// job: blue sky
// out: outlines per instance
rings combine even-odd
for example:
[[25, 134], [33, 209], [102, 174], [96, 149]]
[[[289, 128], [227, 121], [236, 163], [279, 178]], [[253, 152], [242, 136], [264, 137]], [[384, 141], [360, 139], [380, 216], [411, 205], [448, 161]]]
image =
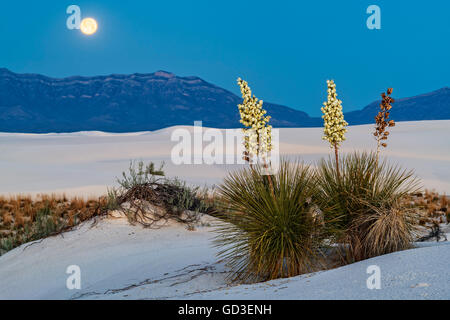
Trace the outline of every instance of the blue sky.
[[[0, 5], [0, 34], [1, 38], [0, 65], [19, 73], [40, 73], [55, 77], [75, 75], [94, 75], [116, 73], [152, 72], [165, 69], [181, 76], [194, 75], [239, 94], [235, 79], [240, 76], [249, 82], [255, 94], [261, 99], [303, 110], [314, 116], [319, 115], [322, 102], [326, 99], [326, 79], [334, 79], [345, 111], [359, 109], [378, 98], [380, 92], [390, 86], [394, 87], [394, 97], [408, 97], [450, 85], [450, 1], [353, 0], [341, 1], [247, 1], [243, 0], [137, 1], [77, 1], [49, 0], [31, 1], [3, 1]], [[72, 4], [80, 5], [82, 17], [93, 16], [98, 22], [100, 30], [93, 36], [84, 36], [80, 32], [66, 29], [66, 7]], [[369, 30], [366, 26], [366, 8], [373, 3], [381, 8], [381, 30]]]

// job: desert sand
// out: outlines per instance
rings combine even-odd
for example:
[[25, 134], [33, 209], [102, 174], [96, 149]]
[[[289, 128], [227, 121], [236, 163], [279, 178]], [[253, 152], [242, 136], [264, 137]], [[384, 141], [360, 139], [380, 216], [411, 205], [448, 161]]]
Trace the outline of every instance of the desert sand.
[[[0, 172], [2, 179], [0, 186], [0, 194], [32, 193], [53, 192], [87, 196], [105, 194], [107, 187], [115, 186], [115, 178], [127, 169], [131, 159], [140, 159], [157, 163], [165, 162], [165, 171], [168, 176], [177, 176], [193, 184], [201, 186], [219, 184], [228, 171], [236, 169], [238, 165], [176, 165], [171, 162], [171, 150], [178, 143], [171, 141], [171, 134], [175, 129], [185, 128], [192, 132], [194, 127], [172, 127], [156, 131], [118, 134], [99, 132], [87, 132], [52, 134], [28, 134], [0, 133]], [[443, 193], [450, 193], [450, 120], [438, 121], [400, 122], [391, 131], [387, 147], [382, 154], [389, 157], [389, 161], [396, 163], [407, 169], [413, 169], [422, 182], [424, 187]], [[320, 159], [331, 154], [329, 146], [323, 141], [321, 128], [280, 128], [280, 155], [302, 160], [313, 165]], [[350, 152], [354, 150], [373, 150], [376, 144], [372, 135], [373, 125], [349, 126], [347, 138], [342, 147], [342, 152]]]
[[[125, 218], [103, 218], [98, 223], [86, 222], [63, 234], [20, 246], [0, 257], [0, 299], [450, 299], [448, 262], [450, 258], [449, 242], [417, 244], [416, 248], [370, 259], [336, 269], [285, 279], [250, 285], [232, 285], [225, 280], [229, 270], [215, 257], [218, 249], [212, 246], [215, 219], [204, 215], [204, 224], [197, 227], [195, 231], [188, 231], [184, 225], [174, 224], [158, 230], [151, 230], [129, 224]], [[117, 134], [97, 132], [84, 132], [65, 134], [0, 134], [0, 171], [2, 178], [0, 194], [56, 192], [86, 196], [103, 194], [107, 187], [115, 184], [115, 177], [128, 167], [130, 159], [150, 160], [158, 163], [165, 160], [167, 175], [180, 177], [197, 186], [218, 184], [228, 171], [237, 168], [232, 165], [173, 165], [170, 160], [171, 149], [176, 143], [169, 140], [175, 127], [152, 132]], [[407, 168], [414, 169], [425, 187], [450, 194], [450, 121], [400, 122], [392, 131], [388, 149], [382, 152], [393, 161]], [[322, 141], [320, 128], [304, 129], [280, 129], [281, 154], [313, 164], [330, 153], [329, 147]], [[350, 127], [342, 152], [373, 149], [375, 142], [371, 135], [372, 125]], [[381, 271], [381, 290], [369, 290], [366, 285], [368, 265], [378, 265]], [[81, 268], [81, 289], [68, 290], [66, 268], [75, 264]]]
[[[129, 224], [126, 219], [103, 219], [97, 223], [85, 222], [72, 231], [53, 237], [23, 245], [0, 257], [0, 299], [234, 299], [450, 299], [448, 262], [450, 258], [450, 242], [419, 243], [417, 248], [385, 255], [326, 271], [250, 285], [232, 285], [227, 280], [228, 269], [215, 257], [218, 249], [212, 246], [212, 242], [215, 219], [205, 216], [203, 222], [207, 225], [197, 227], [195, 231], [187, 231], [184, 225], [172, 224], [159, 230], [151, 230]], [[81, 273], [81, 288], [69, 290], [65, 285], [69, 275], [65, 272], [70, 265], [79, 265]], [[366, 283], [368, 277], [367, 268], [370, 264], [380, 267], [381, 289], [368, 289]]]

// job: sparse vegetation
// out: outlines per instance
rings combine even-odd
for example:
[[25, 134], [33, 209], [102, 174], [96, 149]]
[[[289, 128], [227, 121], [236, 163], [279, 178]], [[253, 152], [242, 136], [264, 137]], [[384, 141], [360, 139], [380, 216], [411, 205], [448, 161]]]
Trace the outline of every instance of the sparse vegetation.
[[126, 213], [131, 223], [139, 223], [147, 227], [153, 227], [170, 219], [186, 223], [188, 228], [192, 230], [192, 223], [197, 221], [201, 213], [213, 212], [214, 202], [209, 195], [198, 188], [192, 188], [177, 179], [166, 179], [162, 170], [163, 166], [156, 170], [153, 162], [146, 165], [141, 161], [137, 162], [132, 161], [128, 170], [122, 174], [122, 178], [117, 181], [120, 187], [108, 189], [107, 195], [97, 198], [84, 199], [75, 197], [70, 199], [63, 195], [41, 195], [34, 198], [30, 196], [0, 197], [0, 255], [25, 243], [32, 241], [59, 234], [72, 228], [80, 223], [96, 217], [106, 215], [109, 211], [120, 210]]
[[115, 179], [122, 189], [127, 190], [131, 189], [134, 187], [154, 183], [161, 179], [165, 174], [163, 170], [164, 164], [163, 162], [160, 166], [159, 169], [155, 169], [153, 161], [146, 165], [142, 160], [137, 162], [132, 160], [129, 165], [128, 171], [122, 172], [121, 178]]
[[55, 235], [68, 230], [79, 223], [95, 217], [104, 215], [107, 211], [107, 200], [103, 197], [96, 199], [68, 198], [64, 196], [48, 195], [41, 195], [34, 199], [30, 196], [0, 197], [0, 255], [24, 243]]
[[428, 229], [428, 234], [418, 239], [418, 241], [424, 241], [431, 240], [434, 238], [438, 241], [441, 239], [447, 240], [445, 234], [441, 231], [440, 224], [444, 223], [449, 224], [450, 222], [449, 209], [448, 211], [449, 203], [448, 198], [445, 194], [443, 195], [433, 191], [426, 190], [423, 192], [419, 192], [411, 194], [404, 198], [402, 206], [413, 209], [420, 213], [419, 225], [427, 229]]
[[198, 187], [188, 187], [186, 183], [176, 179], [171, 179], [165, 178], [165, 174], [163, 170], [164, 163], [156, 171], [154, 163], [150, 162], [146, 166], [143, 161], [136, 162], [132, 161], [127, 172], [123, 172], [121, 178], [116, 180], [121, 188], [110, 190], [108, 194], [109, 203], [126, 214], [131, 223], [138, 223], [145, 227], [154, 228], [158, 228], [165, 224], [168, 220], [173, 220], [187, 224], [188, 228], [192, 230], [192, 224], [198, 221], [201, 214], [211, 210], [210, 206], [206, 204]]
[[430, 227], [429, 228], [429, 234], [419, 238], [417, 241], [420, 242], [426, 241], [434, 239], [438, 242], [442, 239], [447, 242], [447, 238], [445, 233], [441, 230], [440, 225], [438, 221], [432, 221], [432, 223]]

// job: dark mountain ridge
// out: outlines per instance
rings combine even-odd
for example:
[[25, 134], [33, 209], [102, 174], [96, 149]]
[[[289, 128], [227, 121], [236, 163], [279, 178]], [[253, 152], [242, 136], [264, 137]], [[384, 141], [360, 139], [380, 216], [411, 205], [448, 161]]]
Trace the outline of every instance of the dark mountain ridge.
[[[0, 132], [30, 132], [34, 133], [65, 132], [96, 130], [114, 132], [125, 132], [154, 130], [175, 125], [192, 125], [195, 120], [202, 120], [205, 127], [232, 128], [239, 127], [239, 115], [236, 105], [243, 100], [229, 91], [209, 83], [197, 77], [180, 77], [165, 71], [146, 74], [137, 73], [129, 75], [116, 74], [90, 77], [76, 76], [58, 79], [36, 74], [17, 74], [0, 67]], [[397, 120], [419, 120], [450, 119], [450, 88], [444, 88], [431, 93], [411, 98], [398, 99], [392, 117]], [[272, 117], [271, 124], [275, 127], [310, 127], [322, 125], [322, 119], [310, 117], [307, 113], [284, 106], [265, 102], [264, 107]], [[374, 102], [362, 110], [346, 113], [346, 119], [351, 124], [372, 123], [379, 102]]]
[[[429, 93], [418, 95], [413, 97], [396, 99], [392, 109], [390, 117], [396, 121], [409, 121], [432, 120], [446, 120], [450, 119], [450, 87], [445, 87]], [[346, 120], [351, 124], [362, 124], [373, 123], [374, 117], [377, 114], [381, 100], [373, 102], [361, 110], [344, 113]]]

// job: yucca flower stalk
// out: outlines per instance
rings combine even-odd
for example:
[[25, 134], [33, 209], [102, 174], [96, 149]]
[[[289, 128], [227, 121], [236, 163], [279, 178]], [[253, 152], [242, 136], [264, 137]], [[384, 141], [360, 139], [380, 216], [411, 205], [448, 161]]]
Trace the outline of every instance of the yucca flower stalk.
[[384, 141], [387, 140], [390, 133], [386, 128], [395, 126], [394, 120], [389, 120], [390, 112], [391, 108], [392, 110], [392, 105], [390, 105], [396, 101], [391, 97], [393, 90], [392, 88], [388, 88], [387, 92], [381, 94], [382, 98], [382, 101], [380, 105], [380, 110], [375, 119], [376, 125], [374, 135], [377, 142], [377, 163], [379, 160], [379, 156], [382, 147], [386, 148], [388, 144]]
[[243, 99], [243, 103], [238, 105], [239, 111], [241, 118], [240, 122], [244, 125], [243, 131], [244, 133], [244, 148], [245, 146], [244, 160], [249, 161], [251, 169], [255, 159], [258, 161], [262, 160], [265, 171], [272, 195], [274, 195], [272, 178], [268, 171], [270, 163], [267, 163], [267, 155], [273, 149], [272, 140], [272, 126], [268, 124], [271, 117], [266, 115], [267, 111], [262, 108], [263, 104], [263, 100], [259, 100], [255, 95], [253, 95], [248, 83], [240, 78], [238, 78], [237, 82], [240, 87]]
[[346, 126], [349, 124], [344, 120], [344, 116], [342, 110], [342, 101], [337, 98], [336, 86], [333, 80], [327, 80], [328, 91], [327, 89], [328, 96], [327, 101], [322, 104], [325, 106], [320, 109], [324, 115], [322, 117], [324, 121], [324, 133], [323, 140], [327, 140], [330, 144], [330, 148], [334, 148], [336, 165], [337, 175], [340, 176], [339, 167], [339, 161], [338, 150], [340, 145], [342, 141], [345, 141], [345, 134], [347, 131]]
[[244, 141], [245, 152], [244, 159], [250, 163], [256, 156], [257, 159], [262, 158], [265, 163], [268, 154], [272, 149], [272, 126], [268, 124], [271, 117], [266, 115], [267, 111], [262, 108], [263, 104], [263, 100], [260, 100], [253, 95], [248, 83], [240, 78], [238, 78], [237, 82], [240, 87], [243, 99], [243, 103], [238, 105], [241, 120], [240, 121], [244, 126], [243, 130], [245, 138]]

